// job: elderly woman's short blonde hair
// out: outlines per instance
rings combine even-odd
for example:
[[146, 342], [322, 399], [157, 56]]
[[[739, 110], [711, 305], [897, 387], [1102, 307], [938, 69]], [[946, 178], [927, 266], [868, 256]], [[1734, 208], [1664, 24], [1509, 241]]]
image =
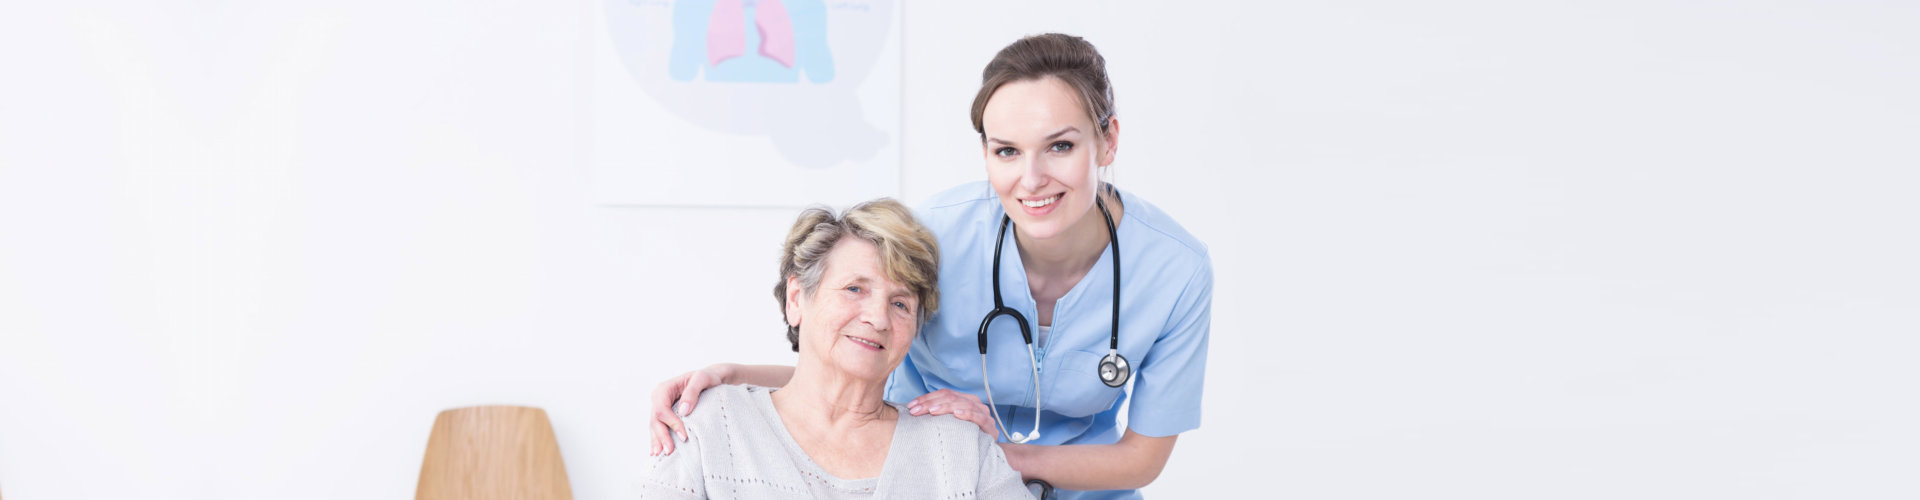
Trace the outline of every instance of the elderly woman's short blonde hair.
[[[811, 298], [818, 289], [830, 250], [846, 235], [852, 234], [877, 246], [887, 278], [911, 289], [919, 304], [916, 327], [923, 326], [938, 306], [938, 285], [939, 255], [937, 241], [931, 231], [917, 221], [905, 206], [889, 198], [881, 198], [856, 205], [837, 216], [830, 210], [820, 207], [808, 208], [800, 214], [786, 237], [780, 261], [780, 277], [773, 290], [785, 321], [787, 278], [796, 277], [804, 295]], [[787, 337], [794, 351], [798, 352], [798, 327], [788, 326]]]

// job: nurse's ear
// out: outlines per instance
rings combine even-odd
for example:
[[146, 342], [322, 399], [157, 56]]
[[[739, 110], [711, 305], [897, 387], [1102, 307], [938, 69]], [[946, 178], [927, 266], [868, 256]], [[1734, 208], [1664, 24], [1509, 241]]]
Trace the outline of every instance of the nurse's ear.
[[1098, 166], [1107, 167], [1114, 161], [1117, 151], [1120, 133], [1120, 124], [1117, 115], [1110, 117], [1105, 125], [1104, 132], [1096, 158]]

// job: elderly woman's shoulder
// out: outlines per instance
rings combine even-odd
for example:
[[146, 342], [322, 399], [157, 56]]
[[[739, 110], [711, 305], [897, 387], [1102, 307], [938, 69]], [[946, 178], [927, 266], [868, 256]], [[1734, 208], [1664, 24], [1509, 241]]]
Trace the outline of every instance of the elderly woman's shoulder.
[[764, 398], [768, 389], [764, 387], [745, 385], [717, 385], [702, 391], [692, 414], [685, 417], [689, 425], [698, 425], [723, 418], [728, 415], [751, 410], [757, 398]]
[[976, 424], [950, 415], [928, 415], [912, 416], [907, 414], [905, 408], [900, 408], [902, 420], [912, 426], [908, 429], [920, 435], [920, 439], [942, 442], [953, 449], [977, 449], [979, 444], [983, 441], [989, 444], [995, 441], [992, 436], [982, 432]]

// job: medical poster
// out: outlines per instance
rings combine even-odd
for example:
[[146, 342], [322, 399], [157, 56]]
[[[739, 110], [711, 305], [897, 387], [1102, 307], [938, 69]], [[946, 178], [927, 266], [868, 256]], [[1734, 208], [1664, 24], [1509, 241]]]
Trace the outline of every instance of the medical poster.
[[797, 207], [821, 202], [840, 206], [881, 196], [898, 196], [901, 116], [900, 11], [894, 1], [748, 0], [607, 0], [597, 5], [592, 38], [589, 158], [595, 202], [614, 205]]

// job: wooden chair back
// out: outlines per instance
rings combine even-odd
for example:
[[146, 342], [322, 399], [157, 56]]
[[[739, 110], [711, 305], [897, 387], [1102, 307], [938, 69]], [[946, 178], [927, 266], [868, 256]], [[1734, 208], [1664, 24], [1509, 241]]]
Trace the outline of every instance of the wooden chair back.
[[417, 487], [416, 500], [572, 500], [571, 492], [560, 451], [547, 415], [542, 409], [516, 406], [479, 406], [442, 411], [437, 417], [430, 436]]

